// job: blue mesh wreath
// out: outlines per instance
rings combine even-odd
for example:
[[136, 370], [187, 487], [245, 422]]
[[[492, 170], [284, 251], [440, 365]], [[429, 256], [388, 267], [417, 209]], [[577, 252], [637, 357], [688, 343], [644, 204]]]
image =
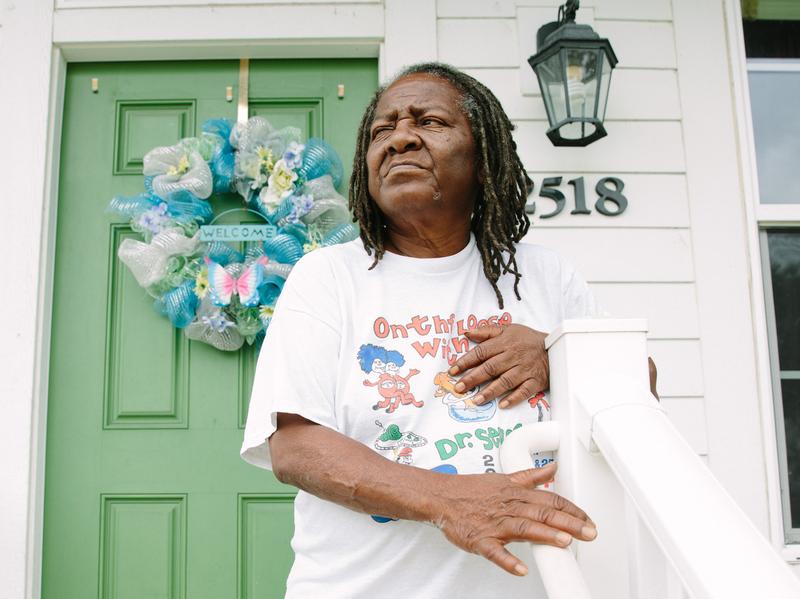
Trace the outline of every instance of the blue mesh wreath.
[[[255, 117], [236, 125], [225, 119], [213, 119], [203, 123], [201, 136], [181, 139], [175, 145], [155, 148], [143, 157], [144, 192], [134, 196], [114, 196], [107, 211], [128, 221], [142, 239], [124, 239], [118, 251], [119, 259], [129, 267], [141, 286], [154, 298], [155, 309], [177, 328], [181, 328], [189, 338], [207, 343], [223, 351], [233, 351], [262, 339], [291, 268], [305, 254], [320, 247], [349, 241], [359, 236], [343, 197], [337, 190], [343, 179], [343, 166], [337, 152], [324, 140], [312, 138], [303, 143], [299, 129], [291, 127], [276, 130], [264, 117]], [[202, 241], [202, 227], [216, 222], [215, 199], [219, 194], [240, 194], [245, 209], [261, 215], [273, 234], [257, 241], [246, 241], [239, 248], [222, 241]]]

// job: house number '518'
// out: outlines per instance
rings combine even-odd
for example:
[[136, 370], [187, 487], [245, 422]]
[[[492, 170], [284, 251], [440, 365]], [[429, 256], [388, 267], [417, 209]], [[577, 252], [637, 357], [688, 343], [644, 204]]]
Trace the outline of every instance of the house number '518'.
[[[622, 193], [624, 186], [623, 181], [617, 177], [607, 176], [598, 181], [595, 188], [598, 198], [593, 206], [597, 211], [605, 216], [618, 216], [626, 210], [629, 201]], [[555, 188], [562, 184], [562, 176], [544, 178], [538, 195], [554, 201], [556, 205], [555, 209], [549, 213], [541, 214], [539, 218], [544, 219], [551, 218], [561, 213], [566, 204], [565, 195], [559, 190]], [[574, 209], [569, 212], [573, 215], [582, 214], [590, 214], [591, 210], [586, 206], [586, 199], [584, 177], [579, 177], [566, 182], [573, 187], [574, 194]], [[536, 207], [535, 202], [532, 201], [526, 205], [526, 212], [530, 215], [534, 215]]]

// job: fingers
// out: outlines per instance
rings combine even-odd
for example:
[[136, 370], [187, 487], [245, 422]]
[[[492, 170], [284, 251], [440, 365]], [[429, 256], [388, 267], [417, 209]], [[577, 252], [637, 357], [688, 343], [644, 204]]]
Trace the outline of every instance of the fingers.
[[479, 343], [498, 336], [504, 331], [505, 327], [498, 325], [488, 325], [466, 331], [465, 334], [471, 341]]
[[[533, 468], [506, 475], [513, 482], [529, 489], [534, 490], [539, 486], [553, 481], [557, 468], [557, 462], [551, 462], [542, 468]], [[543, 490], [535, 490], [539, 495], [533, 504], [556, 509], [581, 520], [585, 523], [594, 524], [585, 512], [573, 503], [558, 494]]]
[[567, 532], [558, 530], [542, 522], [523, 517], [507, 518], [498, 528], [498, 537], [501, 542], [524, 541], [535, 543], [546, 544], [562, 547], [566, 547], [573, 541], [573, 536]]
[[569, 515], [572, 516], [592, 525], [594, 524], [587, 514], [581, 509], [570, 501], [559, 495], [545, 490], [537, 490], [536, 493], [542, 495], [546, 504], [555, 509], [564, 512]]
[[540, 468], [533, 468], [516, 472], [508, 475], [511, 480], [516, 483], [529, 488], [533, 488], [553, 481], [558, 466], [556, 462], [551, 462], [545, 466]]
[[497, 539], [493, 538], [487, 538], [480, 540], [475, 548], [476, 553], [494, 563], [506, 571], [514, 575], [523, 576], [527, 574], [528, 570], [524, 563], [506, 549], [503, 543]]
[[535, 378], [529, 378], [521, 383], [516, 389], [501, 400], [499, 406], [504, 409], [512, 406], [524, 401], [526, 401], [534, 396], [542, 390], [542, 385]]
[[474, 400], [476, 404], [480, 404], [489, 401], [514, 389], [524, 382], [528, 377], [528, 372], [523, 366], [514, 366], [506, 370], [500, 372], [488, 386], [481, 390], [480, 394], [475, 396]]
[[571, 537], [587, 541], [593, 540], [597, 535], [597, 531], [595, 525], [582, 518], [571, 515], [561, 510], [546, 506], [532, 506], [523, 504], [518, 507], [517, 515], [525, 519], [540, 523], [554, 530], [546, 532], [552, 539], [543, 541], [553, 544], [563, 545], [564, 537], [554, 533], [560, 532], [567, 533]]
[[449, 540], [459, 547], [480, 555], [511, 574], [524, 575], [528, 572], [526, 565], [505, 548], [509, 542], [520, 541], [566, 547], [575, 539], [590, 541], [597, 537], [596, 526], [581, 509], [559, 495], [534, 488], [538, 484], [543, 484], [552, 480], [557, 468], [554, 462], [545, 467], [528, 469], [508, 475], [479, 475], [481, 482], [497, 489], [499, 496], [493, 495], [492, 501], [482, 501], [482, 495], [467, 501], [481, 503], [484, 509], [469, 509], [460, 515], [458, 508], [448, 515], [442, 529]]
[[[499, 342], [495, 343], [490, 338], [485, 341], [480, 343], [455, 362], [448, 371], [450, 375], [454, 376], [459, 373], [475, 367], [483, 363], [490, 358], [500, 353], [503, 348]], [[472, 387], [466, 387], [467, 390]]]
[[657, 390], [657, 368], [652, 358], [648, 356], [648, 364], [649, 376], [650, 388], [651, 392], [656, 398], [656, 399], [660, 400]]
[[[494, 379], [506, 372], [515, 365], [509, 359], [507, 355], [499, 353], [473, 368], [467, 373], [461, 377], [455, 387], [456, 391], [462, 393]], [[475, 351], [482, 346], [478, 346], [471, 351]], [[485, 397], [485, 393], [480, 394]]]

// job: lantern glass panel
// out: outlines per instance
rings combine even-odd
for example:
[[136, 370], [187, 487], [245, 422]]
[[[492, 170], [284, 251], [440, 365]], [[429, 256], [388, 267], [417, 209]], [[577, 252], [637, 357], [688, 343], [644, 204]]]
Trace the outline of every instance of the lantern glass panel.
[[565, 139], [578, 139], [592, 135], [597, 127], [593, 124], [582, 119], [593, 119], [597, 89], [597, 55], [595, 51], [584, 49], [566, 49], [566, 73], [569, 116], [573, 119], [581, 119], [563, 126], [559, 130], [561, 136]]
[[567, 117], [566, 104], [564, 97], [564, 69], [561, 62], [560, 54], [557, 52], [538, 65], [537, 71], [544, 100], [551, 126], [563, 120]]
[[594, 116], [594, 109], [597, 86], [597, 56], [594, 51], [582, 49], [569, 49], [566, 51], [567, 59], [566, 75], [569, 98], [569, 113], [571, 117], [584, 118]]
[[598, 52], [602, 57], [602, 69], [600, 77], [599, 88], [598, 118], [604, 122], [606, 111], [612, 68], [607, 55], [605, 51], [599, 50]]

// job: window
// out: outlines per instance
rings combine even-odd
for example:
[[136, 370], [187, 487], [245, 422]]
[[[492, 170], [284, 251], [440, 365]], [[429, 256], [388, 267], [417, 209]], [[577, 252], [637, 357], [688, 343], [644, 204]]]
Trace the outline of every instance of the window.
[[785, 542], [800, 542], [800, 301], [800, 228], [789, 229], [771, 228], [762, 231], [762, 255], [764, 262], [765, 291], [768, 309], [771, 313], [769, 320], [773, 387], [775, 391], [775, 407], [781, 476], [781, 489], [784, 517]]
[[800, 22], [800, 3], [786, 0], [742, 0], [743, 22], [758, 177], [759, 203], [757, 210], [760, 230], [762, 265], [767, 313], [777, 441], [778, 446], [785, 542], [800, 543], [800, 167]]

